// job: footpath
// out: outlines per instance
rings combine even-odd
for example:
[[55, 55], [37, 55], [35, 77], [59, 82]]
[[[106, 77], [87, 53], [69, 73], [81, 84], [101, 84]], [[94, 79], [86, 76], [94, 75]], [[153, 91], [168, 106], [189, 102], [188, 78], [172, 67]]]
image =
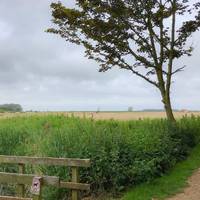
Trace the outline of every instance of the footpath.
[[188, 187], [185, 188], [183, 192], [178, 194], [173, 197], [166, 199], [167, 200], [200, 200], [200, 169], [197, 171], [189, 178], [188, 183]]

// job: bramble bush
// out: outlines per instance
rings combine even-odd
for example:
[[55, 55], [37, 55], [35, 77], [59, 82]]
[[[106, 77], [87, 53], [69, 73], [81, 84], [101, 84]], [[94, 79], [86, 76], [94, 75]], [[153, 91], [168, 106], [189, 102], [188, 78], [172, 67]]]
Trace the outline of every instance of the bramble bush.
[[[87, 169], [81, 169], [80, 181], [90, 183], [92, 188], [91, 192], [94, 194], [105, 192], [109, 192], [115, 194], [130, 186], [151, 180], [156, 177], [161, 176], [171, 168], [179, 161], [185, 159], [192, 148], [199, 142], [200, 134], [200, 117], [183, 118], [178, 120], [176, 124], [171, 124], [162, 119], [156, 120], [114, 121], [116, 120], [98, 121], [90, 119], [83, 119], [72, 117], [50, 115], [48, 116], [41, 116], [21, 117], [9, 119], [0, 119], [0, 154], [15, 155], [42, 156], [82, 158], [90, 158], [92, 163], [91, 167]], [[69, 169], [61, 167], [53, 167], [37, 166], [33, 168], [28, 167], [28, 171], [33, 173], [39, 170], [45, 174], [52, 175], [58, 175], [62, 178], [69, 179]], [[64, 190], [53, 189], [46, 188], [43, 193], [45, 199], [65, 199], [68, 193]], [[6, 164], [6, 170], [14, 171], [17, 169], [9, 168]]]

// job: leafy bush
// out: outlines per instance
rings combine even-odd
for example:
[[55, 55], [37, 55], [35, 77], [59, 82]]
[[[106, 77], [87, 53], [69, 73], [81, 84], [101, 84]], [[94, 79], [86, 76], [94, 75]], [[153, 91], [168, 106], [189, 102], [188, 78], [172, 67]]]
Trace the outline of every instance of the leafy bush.
[[[35, 116], [23, 118], [4, 119], [0, 120], [0, 154], [9, 154], [39, 156], [68, 157], [75, 158], [90, 158], [92, 162], [92, 166], [88, 169], [81, 169], [81, 181], [90, 183], [92, 186], [92, 193], [107, 192], [118, 192], [129, 186], [153, 179], [158, 176], [162, 176], [165, 172], [176, 164], [180, 160], [184, 159], [188, 154], [191, 148], [199, 142], [200, 132], [200, 118], [184, 118], [178, 121], [176, 125], [169, 124], [164, 120], [144, 120], [121, 122], [112, 120], [108, 121], [96, 121], [89, 119], [81, 119], [72, 117], [58, 116], [51, 116]], [[58, 175], [62, 178], [69, 179], [69, 169], [61, 167], [51, 167], [39, 166], [36, 170], [39, 170], [46, 174], [53, 175]], [[67, 192], [60, 190], [47, 188], [44, 192], [44, 199], [63, 199]]]

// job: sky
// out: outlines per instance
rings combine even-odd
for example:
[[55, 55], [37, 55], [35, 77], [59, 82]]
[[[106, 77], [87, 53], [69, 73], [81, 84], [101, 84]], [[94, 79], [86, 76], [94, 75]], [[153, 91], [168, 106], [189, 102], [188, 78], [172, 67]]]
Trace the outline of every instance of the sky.
[[[126, 110], [131, 106], [135, 110], [149, 109], [154, 108], [159, 109], [163, 108], [160, 95], [156, 88], [138, 77], [133, 75], [129, 72], [118, 69], [113, 69], [105, 73], [99, 73], [97, 63], [84, 57], [84, 48], [66, 42], [58, 36], [44, 32], [46, 29], [52, 26], [51, 19], [50, 5], [51, 1], [47, 0], [35, 1], [37, 0], [0, 0], [0, 104], [9, 103], [17, 103], [22, 105], [25, 110], [52, 111], [106, 110], [121, 111]], [[200, 32], [197, 32], [191, 40], [194, 44], [195, 50], [192, 57], [182, 59], [179, 64], [188, 66], [183, 72], [177, 74], [172, 85], [172, 100], [173, 108], [178, 109], [200, 110], [200, 64], [199, 60], [200, 44]], [[64, 5], [73, 6], [73, 0], [67, 0]]]

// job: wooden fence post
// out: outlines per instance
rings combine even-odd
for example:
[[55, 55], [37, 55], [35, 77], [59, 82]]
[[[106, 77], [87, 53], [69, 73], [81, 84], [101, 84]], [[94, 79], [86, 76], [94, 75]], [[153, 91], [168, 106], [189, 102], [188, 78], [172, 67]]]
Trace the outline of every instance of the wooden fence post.
[[39, 195], [33, 195], [33, 199], [31, 200], [41, 200], [41, 194]]
[[[17, 193], [19, 197], [24, 197], [25, 195], [25, 186], [22, 184], [18, 184], [17, 187]], [[25, 165], [23, 164], [19, 164], [19, 172], [20, 174], [24, 174], [25, 172]]]
[[[78, 168], [76, 167], [72, 167], [72, 182], [74, 183], [78, 183], [79, 179], [79, 175]], [[78, 190], [72, 190], [72, 200], [79, 200], [79, 194]]]

